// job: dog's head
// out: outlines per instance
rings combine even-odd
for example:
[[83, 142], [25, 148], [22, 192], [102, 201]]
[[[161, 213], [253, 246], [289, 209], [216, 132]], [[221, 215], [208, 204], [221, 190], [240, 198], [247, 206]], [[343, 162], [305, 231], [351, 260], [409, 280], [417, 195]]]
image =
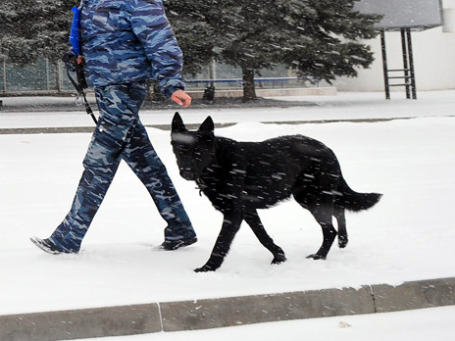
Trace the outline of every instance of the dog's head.
[[198, 179], [203, 171], [211, 162], [215, 156], [214, 144], [215, 146], [214, 125], [213, 121], [210, 116], [203, 122], [197, 131], [188, 131], [180, 115], [176, 112], [172, 121], [171, 140], [173, 151], [176, 157], [180, 175], [187, 180], [194, 180]]

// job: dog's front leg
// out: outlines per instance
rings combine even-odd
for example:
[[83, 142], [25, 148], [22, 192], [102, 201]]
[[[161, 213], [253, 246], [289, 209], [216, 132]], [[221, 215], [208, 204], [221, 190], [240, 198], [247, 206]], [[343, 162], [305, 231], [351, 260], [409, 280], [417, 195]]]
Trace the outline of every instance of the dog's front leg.
[[259, 240], [263, 246], [267, 248], [274, 256], [272, 264], [279, 264], [286, 261], [285, 253], [279, 246], [275, 244], [273, 240], [268, 234], [264, 227], [256, 210], [254, 209], [249, 209], [245, 214], [245, 220]]
[[206, 264], [199, 268], [195, 269], [195, 272], [203, 272], [214, 271], [220, 267], [225, 257], [229, 251], [232, 242], [234, 238], [240, 227], [242, 220], [242, 214], [239, 212], [231, 212], [224, 214], [223, 224], [219, 235], [210, 257]]

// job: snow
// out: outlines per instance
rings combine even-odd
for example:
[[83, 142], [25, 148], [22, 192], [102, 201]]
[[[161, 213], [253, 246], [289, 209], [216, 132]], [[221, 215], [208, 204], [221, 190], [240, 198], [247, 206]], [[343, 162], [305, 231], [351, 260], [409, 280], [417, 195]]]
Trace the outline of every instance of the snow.
[[[162, 242], [164, 224], [146, 191], [126, 165], [122, 165], [84, 241], [81, 254], [52, 256], [44, 253], [29, 242], [31, 236], [47, 237], [65, 216], [70, 206], [82, 169], [81, 163], [90, 139], [89, 133], [41, 134], [0, 134], [0, 228], [2, 232], [0, 243], [0, 314], [31, 312], [271, 293], [385, 283], [395, 285], [405, 281], [455, 276], [455, 225], [452, 214], [455, 197], [455, 116], [455, 91], [421, 92], [417, 101], [403, 99], [395, 92], [391, 101], [384, 100], [382, 93], [343, 93], [333, 97], [306, 97], [300, 99], [316, 105], [287, 108], [180, 109], [185, 123], [200, 123], [210, 114], [216, 123], [238, 123], [231, 126], [216, 129], [217, 134], [240, 140], [258, 140], [286, 134], [303, 134], [320, 140], [333, 149], [339, 158], [345, 179], [354, 190], [361, 192], [379, 192], [385, 194], [380, 203], [369, 211], [346, 215], [350, 242], [345, 250], [334, 245], [326, 261], [315, 261], [304, 258], [318, 249], [322, 241], [321, 230], [312, 217], [292, 200], [260, 213], [265, 227], [276, 243], [285, 250], [288, 261], [280, 265], [271, 265], [272, 256], [257, 240], [245, 224], [240, 230], [224, 263], [216, 273], [194, 273], [193, 269], [204, 264], [208, 258], [220, 228], [222, 217], [198, 191], [194, 182], [186, 181], [179, 176], [171, 149], [169, 131], [150, 127], [148, 131], [153, 144], [166, 165], [198, 234], [199, 242], [193, 246], [172, 252], [157, 251], [153, 248]], [[80, 112], [62, 113], [16, 113], [0, 112], [0, 128], [60, 126], [91, 126], [91, 119]], [[333, 335], [353, 334], [369, 321], [349, 316], [354, 328], [337, 329], [338, 319], [325, 319], [315, 326], [323, 329], [332, 322]], [[174, 110], [161, 110], [156, 112], [142, 112], [144, 124], [170, 124]], [[288, 329], [294, 331], [294, 322], [302, 326], [302, 333], [313, 324], [305, 321], [289, 322]], [[453, 316], [454, 308], [438, 308], [446, 311]], [[319, 124], [322, 119], [331, 122]]]

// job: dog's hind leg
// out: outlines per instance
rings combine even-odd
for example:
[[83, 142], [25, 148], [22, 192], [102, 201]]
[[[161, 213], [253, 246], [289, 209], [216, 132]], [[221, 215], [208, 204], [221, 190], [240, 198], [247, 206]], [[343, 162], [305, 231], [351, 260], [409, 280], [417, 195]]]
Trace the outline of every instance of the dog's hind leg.
[[195, 272], [203, 272], [214, 271], [220, 267], [225, 257], [229, 251], [232, 242], [234, 238], [240, 227], [243, 217], [240, 212], [229, 213], [225, 213], [221, 230], [217, 238], [216, 242], [209, 259], [204, 266], [199, 268], [195, 269]]
[[332, 245], [337, 234], [337, 232], [333, 226], [332, 221], [332, 209], [321, 209], [321, 207], [314, 207], [309, 209], [313, 215], [322, 228], [323, 236], [323, 242], [319, 250], [314, 254], [308, 256], [307, 258], [311, 258], [316, 260], [321, 259], [326, 259], [328, 253]]
[[342, 208], [335, 207], [335, 211], [334, 215], [337, 221], [338, 239], [338, 244], [340, 248], [344, 248], [347, 246], [348, 242], [348, 236], [346, 226], [345, 210]]
[[[322, 228], [323, 236], [323, 243], [317, 253], [310, 255], [306, 258], [319, 259], [325, 259], [332, 245], [337, 234], [337, 232], [333, 226], [332, 221], [332, 216], [337, 208], [334, 205], [333, 198], [330, 194], [324, 193], [318, 193], [319, 191], [316, 186], [304, 186], [294, 193], [295, 200], [304, 208], [309, 210]], [[339, 224], [339, 226], [343, 229], [344, 224]], [[342, 218], [344, 218], [344, 210], [343, 212]], [[339, 215], [340, 219], [341, 215]]]
[[273, 240], [268, 234], [264, 227], [256, 210], [250, 210], [245, 213], [245, 220], [261, 243], [267, 249], [272, 253], [274, 257], [271, 264], [278, 264], [286, 261], [286, 258], [284, 252], [280, 247], [275, 244]]

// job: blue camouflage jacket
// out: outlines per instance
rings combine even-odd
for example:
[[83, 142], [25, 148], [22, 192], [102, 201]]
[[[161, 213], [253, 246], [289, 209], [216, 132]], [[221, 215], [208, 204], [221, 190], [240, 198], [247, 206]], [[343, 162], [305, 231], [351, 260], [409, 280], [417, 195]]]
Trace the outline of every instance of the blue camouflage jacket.
[[82, 0], [81, 6], [80, 33], [81, 49], [85, 62], [85, 74], [89, 86], [98, 87], [115, 84], [121, 84], [145, 81], [150, 78], [157, 80], [163, 94], [169, 97], [176, 89], [184, 89], [185, 85], [181, 74], [182, 68], [182, 52], [178, 45], [170, 25], [165, 14], [164, 8], [161, 0]]

